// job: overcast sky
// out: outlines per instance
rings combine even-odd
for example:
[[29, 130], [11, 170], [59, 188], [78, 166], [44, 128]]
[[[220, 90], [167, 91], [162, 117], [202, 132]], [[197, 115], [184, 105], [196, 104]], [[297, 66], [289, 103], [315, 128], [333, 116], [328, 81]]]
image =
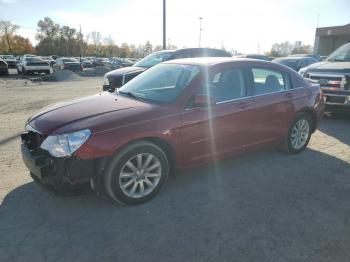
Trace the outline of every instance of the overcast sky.
[[[221, 47], [222, 43], [227, 50], [235, 49], [244, 53], [257, 52], [260, 46], [260, 52], [269, 50], [274, 42], [278, 42], [299, 40], [307, 44], [313, 45], [318, 14], [320, 15], [319, 27], [341, 25], [350, 23], [350, 0], [226, 0], [167, 0], [167, 38], [173, 44], [179, 47], [198, 47], [199, 29], [199, 17], [203, 17], [202, 24], [202, 46], [215, 47]], [[0, 0], [0, 20], [9, 20], [21, 26], [19, 33], [35, 43], [36, 23], [47, 15], [59, 24], [77, 28], [81, 25], [84, 34], [94, 31], [100, 31], [104, 36], [111, 35], [117, 44], [124, 42], [136, 44], [144, 44], [148, 39], [154, 45], [162, 45], [162, 0], [69, 0]]]

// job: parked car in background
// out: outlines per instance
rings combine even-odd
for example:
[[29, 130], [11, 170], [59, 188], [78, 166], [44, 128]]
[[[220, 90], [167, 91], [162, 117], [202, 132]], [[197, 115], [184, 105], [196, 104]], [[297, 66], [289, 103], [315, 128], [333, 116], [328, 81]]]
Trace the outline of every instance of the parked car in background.
[[41, 73], [50, 74], [50, 67], [49, 63], [45, 62], [41, 57], [30, 55], [25, 55], [18, 61], [17, 66], [17, 70], [18, 74], [24, 74], [37, 73]]
[[325, 61], [313, 64], [299, 70], [299, 73], [307, 79], [315, 83], [319, 83], [321, 86], [325, 97], [326, 111], [333, 112], [343, 112], [345, 111], [350, 112], [350, 42], [340, 47], [327, 57]]
[[7, 64], [9, 69], [10, 68], [16, 68], [17, 61], [15, 57], [12, 55], [0, 55], [0, 56]]
[[94, 65], [94, 66], [98, 66], [111, 65], [111, 64], [108, 58], [102, 58], [96, 57], [98, 58], [94, 58], [92, 61]]
[[244, 55], [239, 55], [234, 57], [241, 58], [248, 58], [260, 60], [266, 61], [270, 61], [272, 60], [268, 57], [264, 55], [256, 54], [248, 54]]
[[93, 62], [88, 59], [84, 58], [82, 58], [81, 62], [83, 66], [83, 68], [93, 68], [94, 66]]
[[23, 159], [35, 181], [55, 189], [59, 191], [83, 181], [90, 181], [90, 185], [97, 191], [105, 190], [112, 199], [123, 204], [137, 204], [150, 200], [158, 193], [172, 171], [205, 164], [235, 155], [268, 147], [280, 147], [290, 154], [301, 153], [306, 147], [323, 111], [323, 100], [319, 84], [314, 85], [308, 82], [295, 71], [281, 65], [256, 60], [225, 58], [195, 58], [169, 61], [155, 66], [130, 81], [114, 93], [107, 92], [45, 108], [26, 121], [26, 132], [21, 137], [22, 141], [21, 145]]
[[119, 59], [122, 63], [124, 67], [132, 66], [136, 63], [135, 62], [130, 60], [131, 59], [125, 58], [119, 58]]
[[284, 65], [289, 67], [298, 72], [301, 68], [305, 67], [311, 64], [316, 63], [319, 61], [314, 58], [310, 57], [297, 57], [291, 56], [293, 57], [289, 57], [277, 58], [271, 61], [274, 63], [276, 63]]
[[136, 58], [126, 58], [129, 60], [134, 63], [138, 62], [140, 59]]
[[45, 62], [49, 63], [49, 64], [52, 68], [55, 63], [56, 62], [52, 57], [48, 56], [41, 56], [41, 57]]
[[9, 74], [8, 68], [8, 64], [1, 58], [0, 59], [0, 75], [3, 75], [8, 76]]
[[59, 69], [64, 70], [78, 71], [82, 71], [83, 69], [83, 67], [81, 63], [77, 60], [73, 58], [60, 57], [56, 59], [56, 63], [53, 68], [55, 70]]
[[225, 51], [217, 49], [205, 48], [184, 48], [186, 49], [170, 50], [166, 50], [152, 53], [139, 61], [132, 66], [118, 69], [107, 73], [104, 77], [103, 89], [104, 91], [109, 90], [113, 92], [115, 89], [120, 87], [141, 73], [159, 63], [165, 61], [176, 59], [196, 57], [231, 57], [231, 55]]
[[319, 55], [315, 54], [292, 54], [287, 57], [309, 57], [313, 58], [318, 61], [321, 61], [322, 59], [323, 58]]

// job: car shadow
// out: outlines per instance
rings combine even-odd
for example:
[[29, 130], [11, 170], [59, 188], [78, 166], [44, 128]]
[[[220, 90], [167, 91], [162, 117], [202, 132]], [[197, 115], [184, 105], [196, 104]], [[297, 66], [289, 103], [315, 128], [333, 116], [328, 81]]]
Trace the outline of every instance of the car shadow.
[[[307, 149], [304, 153], [297, 155], [287, 155], [274, 151], [263, 151], [220, 162], [210, 166], [187, 171], [169, 180], [165, 187], [156, 198], [142, 205], [126, 207], [118, 205], [105, 196], [98, 197], [92, 193], [71, 197], [60, 197], [49, 194], [32, 182], [16, 188], [6, 195], [0, 207], [0, 261], [108, 261], [115, 259], [122, 261], [134, 261], [139, 258], [148, 261], [157, 261], [168, 260], [171, 253], [175, 261], [192, 260], [229, 260], [234, 256], [236, 261], [270, 261], [275, 257], [289, 257], [290, 261], [320, 261], [332, 257], [334, 261], [347, 261], [349, 253], [350, 235], [348, 214], [350, 207], [350, 166], [347, 162], [315, 150]], [[343, 243], [337, 246], [331, 243]]]
[[324, 133], [337, 139], [343, 143], [350, 145], [350, 113], [348, 114], [336, 114], [330, 115], [324, 118], [320, 125], [318, 126], [318, 130], [319, 130]]
[[0, 148], [3, 144], [4, 145], [10, 142], [19, 138], [21, 134], [21, 132], [18, 132], [13, 135], [3, 138], [0, 139]]

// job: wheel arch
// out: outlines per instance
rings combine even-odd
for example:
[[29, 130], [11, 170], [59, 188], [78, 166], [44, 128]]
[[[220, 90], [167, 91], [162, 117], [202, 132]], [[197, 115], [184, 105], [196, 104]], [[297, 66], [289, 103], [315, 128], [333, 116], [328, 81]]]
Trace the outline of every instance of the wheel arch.
[[303, 113], [307, 114], [311, 117], [312, 123], [312, 133], [314, 133], [316, 129], [318, 119], [317, 121], [317, 115], [315, 111], [311, 108], [302, 108], [302, 109], [297, 112], [299, 113]]
[[[114, 153], [113, 155], [116, 155], [129, 145], [140, 141], [146, 141], [154, 144], [161, 148], [167, 156], [169, 163], [170, 173], [169, 171], [170, 176], [174, 176], [175, 174], [177, 162], [176, 159], [176, 155], [174, 147], [165, 139], [158, 137], [151, 136], [147, 136], [147, 137], [136, 138], [127, 142], [119, 147], [118, 148]], [[108, 160], [112, 157], [107, 157], [107, 159], [104, 163], [104, 167], [108, 166], [109, 162]]]
[[153, 143], [160, 147], [164, 152], [168, 158], [170, 171], [170, 176], [174, 176], [175, 175], [176, 165], [176, 155], [175, 150], [171, 144], [167, 141], [164, 139], [157, 137], [147, 137], [133, 141], [129, 142], [131, 143], [136, 141], [143, 140]]

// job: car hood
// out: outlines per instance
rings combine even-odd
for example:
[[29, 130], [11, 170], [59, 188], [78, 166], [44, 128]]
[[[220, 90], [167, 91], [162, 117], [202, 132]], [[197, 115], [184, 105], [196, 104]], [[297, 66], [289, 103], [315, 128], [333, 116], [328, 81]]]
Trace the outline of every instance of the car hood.
[[308, 66], [307, 69], [308, 72], [329, 72], [346, 73], [350, 73], [350, 62], [333, 62], [326, 61], [322, 62], [318, 62]]
[[120, 76], [126, 74], [140, 72], [140, 73], [146, 70], [146, 68], [140, 67], [125, 67], [123, 68], [117, 69], [107, 73], [106, 75], [107, 77], [111, 77]]
[[88, 128], [94, 132], [98, 132], [127, 123], [132, 115], [142, 112], [146, 112], [153, 107], [149, 104], [126, 97], [107, 92], [104, 92], [99, 94], [53, 105], [43, 109], [28, 119], [27, 123], [38, 132], [46, 135], [53, 134], [67, 133]]

